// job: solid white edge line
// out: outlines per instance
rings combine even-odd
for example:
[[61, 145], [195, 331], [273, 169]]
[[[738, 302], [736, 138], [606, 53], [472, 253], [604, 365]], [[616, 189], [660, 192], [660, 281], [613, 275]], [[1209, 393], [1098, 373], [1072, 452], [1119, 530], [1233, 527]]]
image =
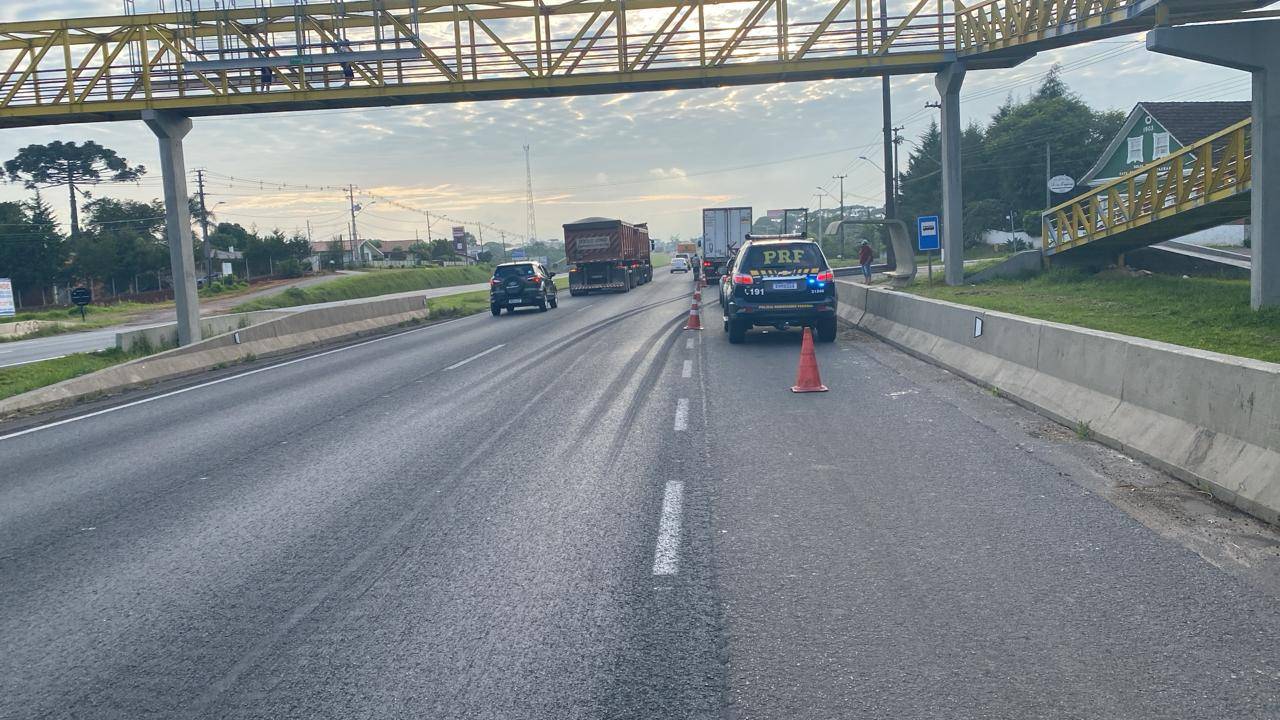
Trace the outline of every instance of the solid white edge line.
[[677, 402], [674, 423], [674, 431], [681, 431], [687, 430], [688, 424], [688, 419], [689, 401], [684, 398], [680, 398]]
[[358, 343], [294, 359], [188, 387], [183, 388], [70, 418], [65, 419], [0, 436], [0, 441], [6, 440], [76, 422], [208, 387], [272, 370], [398, 337], [436, 328], [477, 316], [466, 316], [403, 332], [383, 336]]
[[684, 360], [682, 368], [682, 378], [690, 378], [692, 374], [692, 360]]
[[693, 349], [694, 347], [694, 339], [695, 338], [691, 337], [687, 339], [686, 344], [686, 348], [689, 349]]
[[499, 344], [456, 363], [445, 368], [445, 370], [452, 370], [465, 365], [475, 360], [498, 350], [505, 346], [505, 344]]
[[655, 548], [652, 575], [661, 576], [675, 575], [678, 571], [683, 497], [683, 483], [679, 481], [668, 481], [665, 486], [659, 528]]
[[59, 355], [35, 359], [33, 360], [22, 361], [1, 365], [0, 368], [16, 367], [19, 366], [39, 362], [64, 358], [68, 356], [64, 355]]

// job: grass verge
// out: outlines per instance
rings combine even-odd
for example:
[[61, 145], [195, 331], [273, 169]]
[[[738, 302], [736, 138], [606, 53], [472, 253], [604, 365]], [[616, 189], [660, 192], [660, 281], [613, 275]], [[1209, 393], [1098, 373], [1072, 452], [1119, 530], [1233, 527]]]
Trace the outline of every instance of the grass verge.
[[128, 352], [114, 348], [92, 353], [78, 353], [59, 358], [0, 369], [0, 400], [83, 375], [150, 354], [150, 349]]
[[906, 290], [920, 295], [983, 308], [1261, 360], [1280, 363], [1280, 309], [1253, 311], [1249, 304], [1249, 281], [1165, 276], [1133, 276], [1118, 271], [1093, 275], [1066, 269], [1057, 269], [1026, 280], [998, 280], [974, 286], [913, 285]]
[[8, 342], [31, 339], [85, 330], [91, 330], [123, 323], [141, 313], [172, 308], [174, 303], [168, 301], [160, 303], [144, 303], [124, 302], [109, 306], [97, 306], [91, 305], [85, 307], [85, 320], [81, 320], [79, 308], [61, 308], [37, 312], [23, 312], [12, 318], [4, 318], [4, 322], [12, 322], [34, 320], [68, 323], [64, 326], [50, 326], [42, 328], [34, 333], [14, 338], [0, 338], [0, 342]]
[[389, 294], [451, 286], [485, 282], [490, 278], [493, 269], [488, 266], [470, 266], [464, 267], [422, 268], [390, 270], [345, 277], [307, 288], [290, 288], [278, 294], [239, 304], [232, 312], [242, 312], [280, 308], [317, 303], [372, 297]]

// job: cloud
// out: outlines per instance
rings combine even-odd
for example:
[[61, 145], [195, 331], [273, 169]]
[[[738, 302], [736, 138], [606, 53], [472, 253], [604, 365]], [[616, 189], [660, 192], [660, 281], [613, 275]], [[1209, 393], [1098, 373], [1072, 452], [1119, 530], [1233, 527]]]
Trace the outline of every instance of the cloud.
[[650, 169], [649, 174], [657, 178], [664, 179], [687, 179], [687, 172], [679, 167], [663, 168], [659, 167]]

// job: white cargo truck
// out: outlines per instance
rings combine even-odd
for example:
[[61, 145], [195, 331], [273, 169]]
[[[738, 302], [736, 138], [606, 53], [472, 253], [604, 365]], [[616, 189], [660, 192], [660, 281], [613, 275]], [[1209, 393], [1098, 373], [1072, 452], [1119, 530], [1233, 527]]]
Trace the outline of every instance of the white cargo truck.
[[741, 247], [752, 228], [753, 218], [751, 207], [734, 207], [732, 208], [709, 208], [703, 210], [703, 237], [701, 243], [702, 269], [709, 282], [718, 278], [724, 271], [733, 254]]

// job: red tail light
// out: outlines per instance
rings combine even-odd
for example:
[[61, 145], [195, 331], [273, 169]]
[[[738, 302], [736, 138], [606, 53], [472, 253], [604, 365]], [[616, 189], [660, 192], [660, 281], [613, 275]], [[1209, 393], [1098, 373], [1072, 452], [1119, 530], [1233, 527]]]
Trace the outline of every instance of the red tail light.
[[704, 267], [711, 267], [712, 263], [709, 261], [704, 261], [703, 263]]
[[501, 281], [497, 278], [493, 278], [492, 280], [491, 278], [491, 285], [499, 285]]
[[817, 282], [834, 282], [834, 271], [832, 270], [821, 271], [816, 277]]
[[747, 274], [740, 274], [742, 273], [733, 275], [733, 285], [748, 285], [753, 284], [753, 279], [751, 275]]
[[544, 280], [541, 276], [536, 275], [529, 278], [528, 277], [528, 281], [532, 283], [540, 283]]

